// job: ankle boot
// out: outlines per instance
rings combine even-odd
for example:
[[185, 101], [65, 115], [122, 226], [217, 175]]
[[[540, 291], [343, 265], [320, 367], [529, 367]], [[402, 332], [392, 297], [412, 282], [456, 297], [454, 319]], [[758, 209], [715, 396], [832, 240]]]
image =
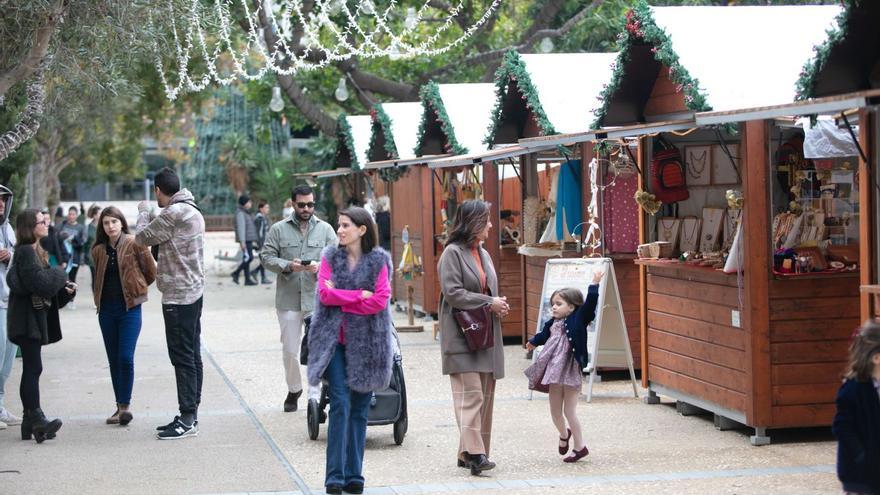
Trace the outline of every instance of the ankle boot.
[[37, 443], [41, 443], [47, 439], [54, 439], [56, 432], [62, 427], [62, 421], [59, 419], [48, 420], [41, 409], [25, 410], [21, 426], [22, 440], [29, 440], [33, 437]]
[[488, 460], [487, 456], [484, 454], [473, 454], [469, 456], [468, 465], [470, 469], [471, 475], [477, 476], [483, 471], [491, 470], [497, 465], [493, 462]]

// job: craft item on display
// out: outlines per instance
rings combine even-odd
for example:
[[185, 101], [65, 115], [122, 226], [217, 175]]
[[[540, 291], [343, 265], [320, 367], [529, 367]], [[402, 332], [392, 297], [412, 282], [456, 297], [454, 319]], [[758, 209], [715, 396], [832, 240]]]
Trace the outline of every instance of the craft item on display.
[[711, 182], [711, 175], [713, 159], [713, 151], [711, 146], [688, 146], [684, 148], [685, 150], [685, 162], [687, 173], [687, 181], [689, 185], [709, 185]]
[[703, 253], [713, 252], [717, 250], [721, 235], [725, 213], [725, 210], [721, 208], [707, 208], [702, 209], [702, 230], [699, 245], [699, 251]]
[[801, 233], [804, 220], [804, 214], [797, 214], [783, 243], [781, 248], [786, 249], [791, 249], [798, 245], [801, 237]]
[[471, 167], [463, 172], [464, 178], [461, 187], [461, 192], [463, 200], [482, 199], [482, 189], [477, 171], [475, 167]]
[[671, 244], [668, 242], [657, 241], [657, 242], [648, 243], [637, 246], [637, 254], [639, 258], [648, 259], [669, 258], [673, 257], [673, 252]]
[[682, 252], [695, 252], [698, 250], [700, 243], [700, 233], [702, 220], [696, 217], [685, 217], [681, 219], [681, 231], [679, 243], [679, 247]]
[[814, 270], [807, 270], [809, 271], [823, 271], [828, 267], [826, 259], [818, 247], [800, 247], [795, 249], [798, 258], [805, 258], [808, 266]]
[[[590, 176], [591, 200], [587, 209], [588, 219], [571, 229], [573, 235], [578, 233], [578, 229], [583, 229], [585, 225], [589, 225], [586, 232], [582, 237], [583, 239], [578, 247], [590, 250], [590, 255], [596, 253], [602, 244], [602, 235], [598, 220], [598, 206], [599, 196], [598, 173], [599, 167], [598, 162], [594, 157], [589, 164]], [[573, 162], [567, 162], [562, 166], [564, 167]], [[581, 190], [578, 186], [578, 194]], [[581, 163], [578, 159], [577, 164]], [[580, 199], [580, 193], [577, 198]]]
[[534, 244], [537, 240], [541, 221], [545, 214], [546, 208], [539, 197], [529, 197], [525, 199], [523, 206], [523, 244]]
[[816, 211], [811, 211], [803, 214], [801, 229], [800, 239], [797, 246], [816, 246], [818, 242], [824, 239], [825, 234], [824, 213]]
[[[557, 186], [556, 211], [556, 218], [555, 227], [557, 240], [568, 240], [576, 235], [575, 229], [583, 220], [582, 214], [581, 167], [581, 160], [569, 160], [560, 164]], [[592, 177], [591, 184], [597, 187], [595, 175], [598, 164], [593, 164], [591, 171]], [[598, 216], [597, 206], [593, 203], [591, 213]], [[598, 229], [598, 224], [594, 223], [590, 227], [591, 235], [594, 224]]]
[[653, 215], [657, 213], [662, 206], [662, 202], [658, 200], [655, 195], [642, 190], [637, 190], [634, 196], [636, 202], [646, 213]]
[[671, 245], [672, 250], [675, 251], [679, 244], [681, 221], [675, 217], [660, 217], [657, 222], [657, 237], [658, 241], [667, 242]]
[[776, 215], [773, 220], [772, 228], [773, 232], [773, 245], [775, 249], [782, 248], [789, 236], [797, 221], [798, 215], [790, 212], [785, 212]]
[[404, 280], [409, 281], [421, 276], [423, 272], [422, 262], [420, 257], [415, 255], [413, 247], [409, 237], [409, 230], [408, 225], [403, 228], [402, 234], [403, 252], [398, 267], [398, 271], [400, 275]]
[[655, 141], [651, 166], [651, 189], [659, 201], [668, 204], [686, 200], [689, 198], [686, 175], [679, 150], [672, 145], [660, 135]]
[[740, 181], [737, 170], [739, 170], [741, 161], [739, 157], [740, 145], [735, 143], [727, 143], [725, 146], [734, 159], [733, 163], [721, 145], [712, 145], [712, 185], [738, 184]]
[[740, 222], [741, 214], [741, 210], [728, 208], [725, 212], [724, 218], [723, 239], [723, 251], [729, 251], [733, 242], [737, 231], [737, 227]]

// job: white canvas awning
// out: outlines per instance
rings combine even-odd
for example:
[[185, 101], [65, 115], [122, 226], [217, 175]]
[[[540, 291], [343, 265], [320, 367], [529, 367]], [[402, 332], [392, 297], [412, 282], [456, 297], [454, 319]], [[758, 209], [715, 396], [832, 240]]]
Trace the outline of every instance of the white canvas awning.
[[423, 110], [421, 102], [405, 102], [401, 103], [382, 103], [381, 108], [391, 121], [391, 132], [397, 151], [398, 157], [403, 159], [415, 157], [414, 149], [416, 145], [417, 133]]
[[487, 83], [479, 83], [475, 84], [438, 84], [439, 95], [444, 109], [454, 133], [454, 139], [470, 153], [478, 153], [486, 150], [487, 146], [483, 141], [487, 129], [491, 121], [491, 114], [495, 99], [495, 89], [493, 84]]
[[367, 162], [367, 156], [372, 128], [372, 120], [370, 115], [360, 115], [358, 116], [346, 116], [346, 120], [351, 130], [351, 135], [354, 147], [353, 151], [357, 161], [358, 166], [362, 168]]

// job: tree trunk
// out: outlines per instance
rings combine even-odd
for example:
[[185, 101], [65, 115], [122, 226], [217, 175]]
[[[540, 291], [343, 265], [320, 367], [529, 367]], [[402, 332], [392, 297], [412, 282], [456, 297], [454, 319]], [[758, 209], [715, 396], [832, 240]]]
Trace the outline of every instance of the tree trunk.
[[31, 167], [33, 190], [30, 206], [35, 208], [54, 207], [60, 203], [60, 182], [59, 175], [66, 167], [73, 163], [73, 158], [61, 152], [62, 136], [60, 130], [54, 129], [47, 131], [35, 139], [37, 160]]

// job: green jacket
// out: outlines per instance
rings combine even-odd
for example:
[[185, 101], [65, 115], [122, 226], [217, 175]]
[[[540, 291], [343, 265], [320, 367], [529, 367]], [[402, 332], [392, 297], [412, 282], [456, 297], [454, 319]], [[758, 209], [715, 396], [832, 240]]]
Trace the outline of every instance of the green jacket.
[[314, 306], [317, 275], [307, 272], [291, 272], [288, 265], [293, 259], [310, 260], [314, 263], [320, 262], [322, 252], [325, 247], [337, 244], [337, 236], [331, 225], [313, 216], [309, 220], [309, 226], [304, 236], [294, 215], [276, 223], [270, 228], [260, 254], [263, 266], [278, 275], [275, 301], [276, 309], [281, 310], [311, 312]]

